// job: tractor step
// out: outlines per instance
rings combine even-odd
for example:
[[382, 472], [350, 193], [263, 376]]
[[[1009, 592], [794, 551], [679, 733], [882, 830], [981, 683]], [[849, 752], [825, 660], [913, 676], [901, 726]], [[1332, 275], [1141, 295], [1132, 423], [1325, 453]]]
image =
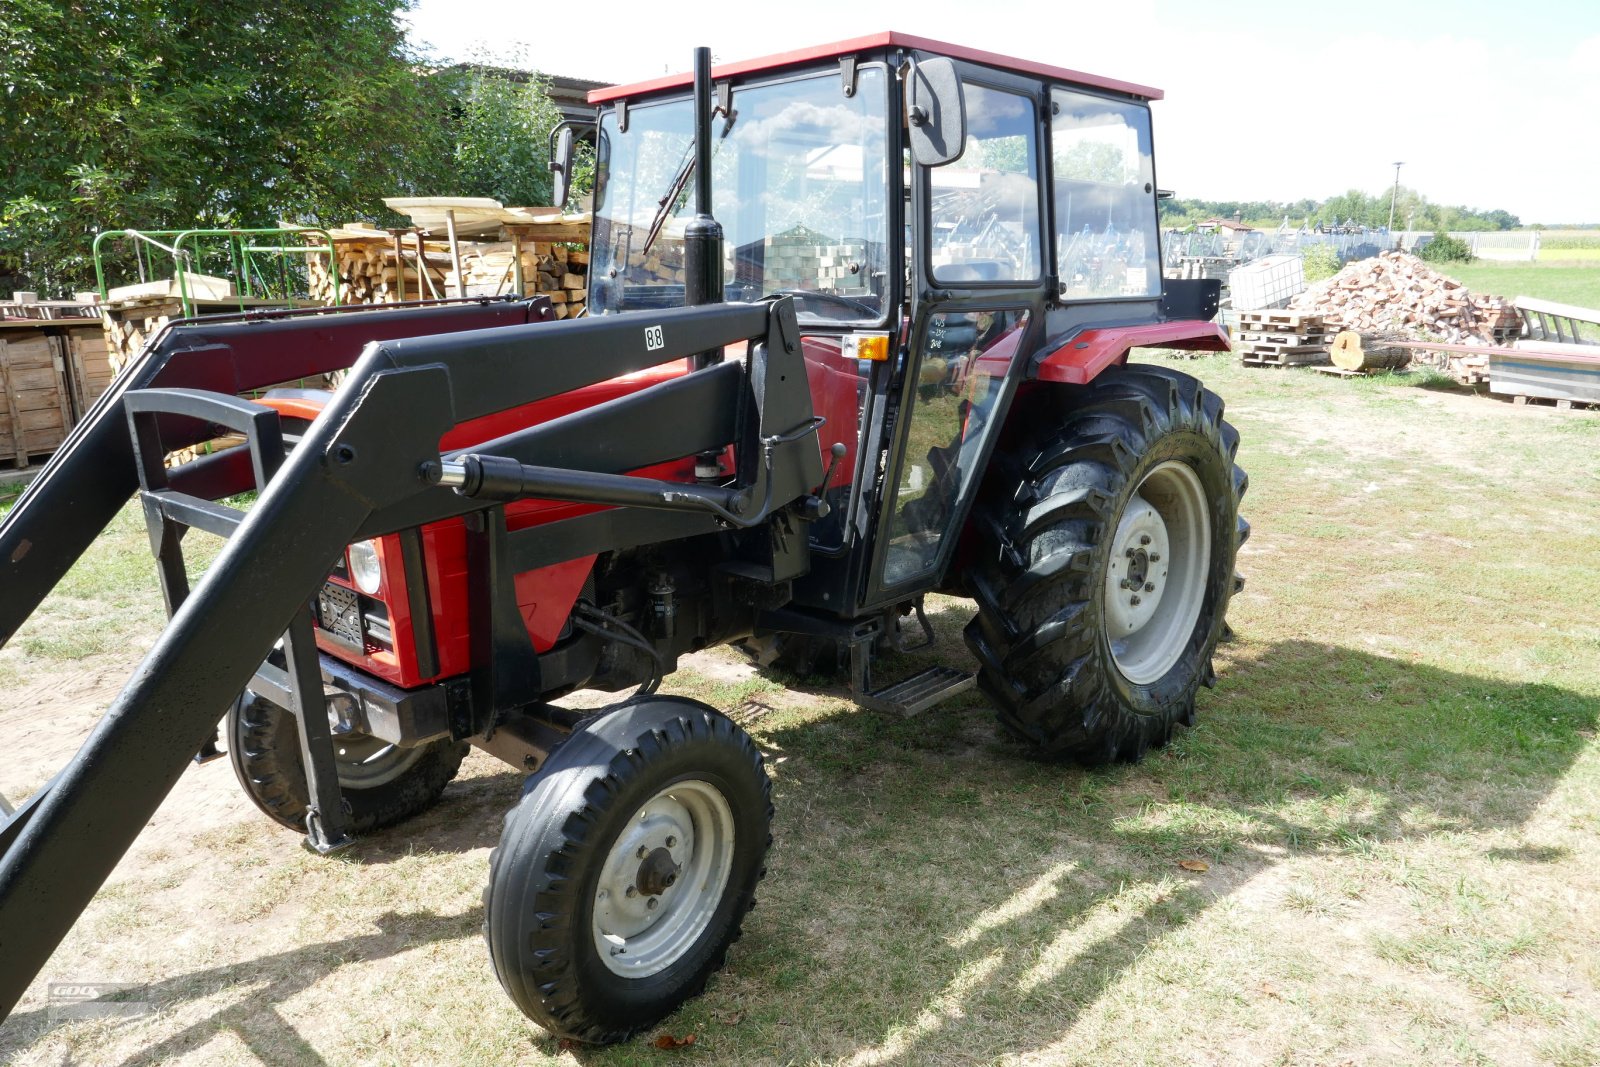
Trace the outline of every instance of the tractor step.
[[878, 690], [853, 694], [858, 703], [873, 710], [892, 711], [908, 717], [973, 688], [976, 682], [976, 675], [953, 667], [934, 665], [902, 681]]

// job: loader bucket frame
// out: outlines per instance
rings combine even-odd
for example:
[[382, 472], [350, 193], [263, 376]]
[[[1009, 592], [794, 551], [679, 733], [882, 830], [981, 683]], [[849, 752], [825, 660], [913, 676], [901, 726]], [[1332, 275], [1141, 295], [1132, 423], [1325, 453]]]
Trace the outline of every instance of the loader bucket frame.
[[[725, 422], [739, 455], [740, 497], [781, 509], [808, 495], [821, 472], [792, 301], [679, 308], [650, 315], [545, 322], [547, 303], [488, 303], [368, 317], [360, 312], [326, 316], [326, 330], [350, 342], [372, 337], [328, 406], [273, 474], [276, 415], [237, 398], [237, 393], [342, 368], [334, 346], [284, 345], [291, 333], [272, 318], [220, 326], [193, 324], [168, 329], [81, 425], [0, 527], [6, 594], [0, 605], [0, 636], [10, 637], [139, 485], [129, 420], [145, 424], [133, 440], [162, 451], [212, 437], [207, 421], [249, 428], [251, 444], [183, 465], [144, 487], [144, 503], [185, 525], [228, 534], [228, 542], [194, 590], [175, 604], [170, 624], [70, 763], [0, 827], [0, 1016], [8, 1014], [212, 731], [223, 710], [247, 685], [350, 542], [461, 514], [496, 511], [439, 484], [441, 436], [459, 423], [651, 367], [749, 342], [744, 364], [714, 363], [683, 378], [722, 392], [735, 374], [744, 379], [737, 416]], [[527, 476], [565, 498], [616, 503], [584, 493], [600, 478], [609, 492], [636, 493], [641, 504], [615, 508], [629, 544], [641, 544], [727, 529], [728, 488], [685, 485], [649, 501], [649, 481], [562, 467], [585, 452], [595, 426], [581, 412], [504, 442]], [[654, 426], [703, 423], [704, 391], [678, 386], [630, 402], [629, 415], [651, 414]], [[705, 433], [686, 429], [682, 436], [626, 443], [624, 453], [676, 458], [706, 447]], [[248, 512], [234, 512], [213, 502], [256, 485], [261, 493]], [[588, 552], [607, 549], [605, 526], [582, 525]], [[500, 541], [508, 564], [533, 547], [513, 535]], [[159, 455], [141, 456], [148, 483]]]

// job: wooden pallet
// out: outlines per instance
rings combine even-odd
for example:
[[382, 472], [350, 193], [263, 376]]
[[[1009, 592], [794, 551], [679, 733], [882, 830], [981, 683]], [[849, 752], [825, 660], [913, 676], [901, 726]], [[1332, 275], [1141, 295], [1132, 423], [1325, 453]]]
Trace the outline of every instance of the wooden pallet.
[[1532, 404], [1541, 406], [1552, 405], [1558, 410], [1600, 410], [1600, 405], [1579, 400], [1563, 399], [1533, 396], [1518, 394], [1511, 397], [1514, 406], [1526, 406]]
[[1327, 352], [1322, 349], [1315, 349], [1310, 352], [1287, 352], [1241, 351], [1241, 363], [1253, 365], [1278, 366], [1308, 366], [1320, 363], [1327, 359]]
[[1302, 346], [1313, 345], [1327, 345], [1329, 338], [1319, 327], [1302, 333], [1280, 332], [1241, 332], [1236, 335], [1240, 342]]
[[1258, 353], [1280, 353], [1294, 355], [1314, 354], [1320, 356], [1325, 356], [1329, 353], [1327, 344], [1256, 342], [1241, 342], [1240, 349]]
[[1320, 328], [1324, 325], [1322, 313], [1268, 309], [1259, 311], [1241, 311], [1236, 313], [1238, 320], [1241, 324], [1257, 323], [1298, 328], [1302, 326]]

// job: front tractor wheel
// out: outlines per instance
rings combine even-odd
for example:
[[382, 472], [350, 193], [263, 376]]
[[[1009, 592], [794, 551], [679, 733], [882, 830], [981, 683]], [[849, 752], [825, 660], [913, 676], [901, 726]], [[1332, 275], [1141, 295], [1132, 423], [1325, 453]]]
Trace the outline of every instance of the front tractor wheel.
[[[400, 747], [366, 734], [351, 733], [335, 736], [335, 767], [351, 830], [360, 833], [395, 825], [433, 806], [459, 770], [468, 746], [445, 738], [414, 747]], [[224, 721], [230, 757], [237, 779], [251, 800], [267, 815], [286, 827], [305, 832], [311, 795], [300, 755], [298, 726], [292, 713], [246, 689], [230, 709]]]
[[749, 735], [716, 710], [688, 699], [656, 697], [618, 706], [581, 725], [529, 781], [517, 806], [508, 814], [499, 846], [492, 855], [485, 899], [485, 932], [494, 968], [503, 987], [523, 1012], [556, 1036], [594, 1043], [618, 1042], [657, 1022], [699, 991], [722, 963], [752, 904], [770, 842], [771, 790], [759, 753]]
[[1018, 443], [997, 460], [974, 516], [982, 557], [968, 579], [979, 609], [965, 636], [980, 663], [980, 682], [1008, 729], [1047, 752], [1093, 763], [1138, 759], [1150, 748], [1166, 744], [1176, 726], [1192, 724], [1197, 689], [1213, 680], [1212, 658], [1235, 583], [1235, 553], [1249, 532], [1237, 509], [1248, 480], [1234, 462], [1239, 435], [1224, 419], [1222, 400], [1188, 375], [1158, 367], [1134, 365], [1106, 371], [1055, 418], [1031, 420], [1045, 428], [1022, 434]]

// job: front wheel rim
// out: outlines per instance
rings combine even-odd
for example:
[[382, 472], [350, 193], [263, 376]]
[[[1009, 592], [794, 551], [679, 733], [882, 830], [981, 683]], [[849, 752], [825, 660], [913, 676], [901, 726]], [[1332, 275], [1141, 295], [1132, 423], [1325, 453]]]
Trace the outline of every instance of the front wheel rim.
[[712, 923], [727, 890], [732, 870], [735, 835], [732, 809], [721, 790], [703, 780], [685, 780], [662, 789], [631, 816], [604, 859], [595, 891], [591, 925], [594, 944], [601, 961], [615, 974], [634, 979], [650, 977], [670, 967], [692, 949]]
[[1212, 535], [1209, 507], [1204, 489], [1194, 469], [1181, 461], [1167, 461], [1150, 470], [1125, 505], [1113, 537], [1103, 593], [1107, 641], [1117, 670], [1132, 684], [1147, 685], [1159, 680], [1177, 663], [1190, 643], [1206, 594]]

